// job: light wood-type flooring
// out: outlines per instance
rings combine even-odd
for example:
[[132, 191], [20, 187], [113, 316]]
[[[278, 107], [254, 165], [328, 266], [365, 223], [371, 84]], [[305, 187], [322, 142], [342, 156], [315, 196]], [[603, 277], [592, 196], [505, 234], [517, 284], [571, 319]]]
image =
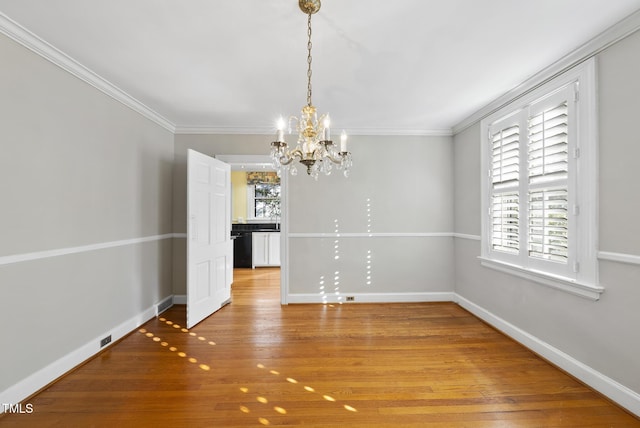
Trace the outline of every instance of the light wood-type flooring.
[[309, 305], [279, 305], [279, 269], [236, 270], [232, 303], [190, 330], [185, 330], [185, 306], [175, 306], [25, 402], [33, 405], [34, 413], [0, 415], [0, 427], [254, 427], [267, 426], [360, 427], [640, 427], [639, 420], [452, 303]]

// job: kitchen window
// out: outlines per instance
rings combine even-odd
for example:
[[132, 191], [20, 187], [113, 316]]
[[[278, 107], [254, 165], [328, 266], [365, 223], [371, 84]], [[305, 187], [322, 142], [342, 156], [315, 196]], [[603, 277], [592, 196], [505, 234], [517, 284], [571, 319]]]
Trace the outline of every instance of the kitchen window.
[[266, 183], [258, 183], [253, 185], [252, 206], [254, 217], [260, 219], [272, 219], [280, 216], [280, 184]]

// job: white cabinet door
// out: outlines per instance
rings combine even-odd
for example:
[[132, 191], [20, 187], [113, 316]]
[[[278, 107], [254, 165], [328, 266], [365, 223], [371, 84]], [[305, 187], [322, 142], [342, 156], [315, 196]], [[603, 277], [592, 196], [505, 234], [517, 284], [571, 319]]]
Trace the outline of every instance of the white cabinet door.
[[253, 267], [264, 266], [280, 266], [280, 232], [254, 232], [252, 235], [252, 263]]
[[280, 233], [269, 233], [268, 242], [268, 257], [270, 266], [280, 266]]
[[252, 235], [252, 263], [253, 267], [260, 266], [267, 266], [269, 261], [268, 258], [268, 233], [258, 233], [254, 232]]

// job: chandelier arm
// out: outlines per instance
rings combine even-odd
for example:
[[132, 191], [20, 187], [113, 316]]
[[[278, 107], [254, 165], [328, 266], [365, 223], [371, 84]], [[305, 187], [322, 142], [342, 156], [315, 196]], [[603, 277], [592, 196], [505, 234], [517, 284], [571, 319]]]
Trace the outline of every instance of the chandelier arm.
[[295, 159], [292, 157], [288, 157], [282, 156], [279, 160], [280, 165], [286, 166], [291, 164]]
[[296, 158], [300, 159], [304, 158], [301, 150], [297, 148], [296, 149], [289, 152], [285, 154], [280, 157], [280, 164], [286, 166], [286, 165], [290, 165]]
[[327, 159], [328, 159], [335, 164], [341, 165], [340, 164], [344, 163], [345, 160], [347, 156], [348, 152], [340, 152], [342, 153], [338, 153], [339, 159], [334, 158], [332, 155], [328, 154], [324, 157]]

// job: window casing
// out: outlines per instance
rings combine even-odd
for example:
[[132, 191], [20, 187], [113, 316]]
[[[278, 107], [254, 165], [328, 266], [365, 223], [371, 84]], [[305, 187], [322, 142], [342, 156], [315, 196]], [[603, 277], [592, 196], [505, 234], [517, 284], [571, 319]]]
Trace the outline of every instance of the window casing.
[[482, 121], [482, 161], [483, 165], [482, 194], [483, 213], [481, 258], [483, 265], [512, 273], [586, 297], [598, 299], [602, 289], [597, 283], [596, 234], [596, 152], [595, 63], [591, 60], [519, 98]]

